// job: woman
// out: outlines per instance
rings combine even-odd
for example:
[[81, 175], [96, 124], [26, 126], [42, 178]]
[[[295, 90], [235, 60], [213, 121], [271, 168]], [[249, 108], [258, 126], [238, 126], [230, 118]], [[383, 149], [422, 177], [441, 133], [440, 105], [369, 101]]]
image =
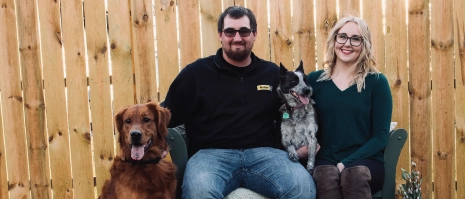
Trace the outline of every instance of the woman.
[[318, 141], [321, 147], [318, 152], [313, 175], [317, 188], [317, 198], [358, 198], [371, 198], [371, 194], [377, 192], [382, 188], [384, 180], [384, 160], [382, 152], [387, 143], [392, 112], [392, 98], [388, 82], [385, 76], [376, 69], [371, 44], [371, 34], [365, 21], [360, 18], [349, 16], [339, 20], [331, 31], [326, 42], [324, 70], [315, 71], [308, 75], [307, 80], [314, 90], [313, 97], [316, 103], [316, 108], [319, 121]]

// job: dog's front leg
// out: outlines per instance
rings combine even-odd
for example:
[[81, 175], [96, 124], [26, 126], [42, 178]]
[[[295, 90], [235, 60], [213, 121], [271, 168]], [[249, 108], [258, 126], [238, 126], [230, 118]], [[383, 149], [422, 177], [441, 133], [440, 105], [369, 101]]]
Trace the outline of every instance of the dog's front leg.
[[307, 167], [306, 167], [308, 172], [312, 174], [313, 173], [314, 165], [315, 160], [316, 152], [317, 145], [316, 138], [308, 138], [308, 144], [309, 142], [308, 149], [308, 156]]
[[288, 146], [287, 148], [289, 159], [295, 162], [297, 162], [299, 159], [298, 155], [295, 148], [292, 146]]

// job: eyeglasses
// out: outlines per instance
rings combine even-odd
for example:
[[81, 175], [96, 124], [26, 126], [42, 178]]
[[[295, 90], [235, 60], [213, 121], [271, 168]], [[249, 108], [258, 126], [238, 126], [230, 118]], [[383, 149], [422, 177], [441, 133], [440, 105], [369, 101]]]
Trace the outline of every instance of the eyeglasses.
[[236, 30], [232, 28], [226, 28], [228, 29], [223, 29], [224, 35], [227, 37], [235, 37], [237, 31], [238, 33], [239, 31], [239, 35], [242, 37], [248, 37], [251, 33], [252, 31], [253, 33], [253, 29], [242, 28], [238, 30]]
[[336, 42], [340, 44], [344, 44], [348, 41], [346, 40], [350, 40], [350, 44], [355, 47], [361, 46], [363, 39], [362, 37], [358, 37], [354, 36], [353, 37], [349, 37], [345, 34], [337, 34], [336, 32], [335, 36], [336, 38]]

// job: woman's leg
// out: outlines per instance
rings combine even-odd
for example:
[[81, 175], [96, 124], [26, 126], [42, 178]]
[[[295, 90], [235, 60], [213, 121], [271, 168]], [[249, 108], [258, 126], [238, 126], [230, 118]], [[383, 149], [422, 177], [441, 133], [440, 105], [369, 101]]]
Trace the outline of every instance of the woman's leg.
[[339, 170], [332, 162], [322, 159], [318, 159], [314, 162], [316, 166], [313, 173], [313, 178], [315, 182], [317, 190], [317, 199], [342, 199], [341, 189], [340, 185], [341, 179]]
[[371, 178], [369, 184], [371, 193], [373, 194], [377, 192], [382, 189], [384, 182], [385, 174], [385, 170], [384, 163], [375, 160], [365, 159], [361, 159], [363, 160], [358, 160], [346, 166], [346, 168], [348, 168], [358, 166], [364, 166], [368, 168]]

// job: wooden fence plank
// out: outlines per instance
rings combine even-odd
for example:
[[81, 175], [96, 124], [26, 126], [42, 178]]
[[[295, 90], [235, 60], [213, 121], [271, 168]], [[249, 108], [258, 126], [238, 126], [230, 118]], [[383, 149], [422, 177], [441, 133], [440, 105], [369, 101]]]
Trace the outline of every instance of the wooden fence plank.
[[202, 56], [204, 57], [216, 54], [217, 50], [221, 47], [221, 44], [218, 37], [217, 25], [219, 16], [223, 11], [221, 8], [221, 1], [215, 0], [216, 1], [206, 0], [200, 0], [200, 16], [202, 44]]
[[271, 61], [279, 65], [281, 63], [285, 66], [290, 70], [294, 68], [293, 57], [293, 46], [292, 31], [291, 10], [290, 1], [270, 1], [270, 29], [271, 51]]
[[294, 63], [297, 67], [301, 59], [303, 62], [304, 70], [306, 74], [310, 73], [312, 71], [316, 70], [316, 60], [315, 37], [314, 14], [314, 6], [313, 1], [303, 0], [294, 0], [293, 3], [293, 25], [294, 49]]
[[257, 33], [255, 43], [254, 41], [254, 46], [252, 50], [256, 56], [269, 61], [271, 60], [270, 47], [270, 43], [268, 27], [268, 11], [267, 0], [256, 0], [250, 1], [250, 0], [246, 2], [246, 7], [250, 9], [254, 14], [256, 18], [257, 22]]
[[[408, 129], [409, 125], [409, 111], [408, 74], [408, 59], [407, 55], [408, 51], [408, 39], [406, 21], [406, 5], [395, 0], [387, 0], [385, 7], [390, 9], [386, 9], [386, 16], [385, 55], [386, 56], [385, 71], [381, 66], [380, 71], [385, 72], [385, 74], [388, 79], [390, 85], [393, 102], [392, 122], [397, 122], [397, 128], [401, 128]], [[403, 179], [401, 177], [401, 171], [400, 167], [405, 167], [405, 165], [397, 164], [396, 177], [397, 184], [402, 183]], [[407, 165], [409, 165], [408, 159], [400, 159]], [[408, 152], [408, 143], [404, 147]]]
[[[109, 28], [108, 32], [110, 44], [110, 53], [112, 73], [112, 78], [111, 78], [113, 93], [113, 117], [117, 114], [120, 109], [126, 106], [134, 104], [136, 101], [134, 85], [134, 74], [132, 58], [132, 48], [131, 27], [130, 4], [128, 0], [115, 0], [114, 2], [108, 5], [108, 20]], [[116, 143], [116, 156], [120, 149], [120, 145]], [[115, 143], [119, 135], [117, 130], [115, 128]]]
[[85, 23], [88, 63], [90, 92], [91, 128], [93, 139], [94, 158], [96, 182], [97, 195], [99, 195], [102, 187], [106, 179], [109, 179], [110, 175], [109, 170], [113, 161], [115, 154], [113, 134], [113, 122], [110, 91], [110, 82], [108, 62], [108, 47], [106, 33], [107, 29], [105, 4], [104, 0], [95, 0], [93, 1], [85, 1], [84, 5]]
[[[8, 192], [10, 188], [8, 180], [10, 181], [13, 187], [11, 195], [22, 196], [27, 196], [27, 187], [22, 187], [17, 185], [28, 183], [28, 177], [27, 173], [17, 173], [20, 172], [27, 172], [27, 162], [24, 124], [23, 117], [24, 119], [21, 85], [21, 79], [18, 50], [18, 39], [16, 33], [17, 29], [14, 0], [0, 0], [0, 85], [0, 198], [8, 198]], [[7, 167], [7, 161], [9, 161], [9, 167]], [[21, 166], [16, 169], [15, 166]], [[8, 173], [11, 176], [7, 178]]]
[[324, 52], [328, 35], [332, 28], [338, 20], [336, 10], [336, 0], [315, 0], [315, 10], [317, 10], [316, 17], [316, 31], [317, 65], [318, 69], [322, 69], [325, 58]]
[[[361, 16], [360, 9], [360, 0], [341, 0], [343, 1], [339, 1], [339, 18], [350, 15], [355, 16]], [[374, 3], [381, 4], [381, 1], [375, 1], [371, 2]], [[364, 1], [363, 1], [364, 3], [366, 2]]]
[[62, 51], [62, 44], [60, 12], [60, 1], [46, 1], [38, 4], [38, 8], [40, 29], [40, 38], [42, 54], [42, 63], [45, 93], [47, 131], [48, 135], [51, 175], [53, 186], [53, 198], [73, 198], [73, 194], [70, 159], [68, 123], [66, 110], [66, 105]]
[[454, 90], [454, 82], [453, 35], [453, 1], [431, 1], [431, 40], [432, 88], [432, 111], [433, 120], [432, 124], [433, 136], [433, 141], [434, 195], [435, 198], [455, 198], [455, 190], [451, 187], [455, 187], [455, 131], [454, 127], [455, 123]]
[[465, 1], [455, 0], [454, 3], [454, 30], [455, 72], [455, 78], [456, 84], [455, 90], [456, 96], [455, 100], [456, 110], [456, 116], [455, 120], [456, 124], [456, 172], [457, 186], [456, 198], [465, 198], [465, 172], [463, 172], [465, 169], [465, 102], [465, 35], [465, 13], [462, 11], [465, 10]]
[[108, 15], [110, 50], [112, 74], [113, 96], [113, 107], [114, 111], [113, 115], [116, 115], [121, 108], [129, 105], [133, 105], [136, 101], [134, 96], [135, 92], [134, 87], [134, 75], [132, 57], [131, 18], [130, 13], [131, 9], [129, 0], [115, 0], [114, 2], [108, 5]]
[[[430, 59], [430, 27], [429, 0], [410, 0], [408, 7], [408, 19], [409, 55], [409, 79], [410, 107], [410, 128], [409, 137], [411, 144], [410, 156], [412, 161], [416, 163], [416, 168], [422, 176], [423, 181], [422, 186], [422, 196], [425, 198], [432, 198], [432, 154], [431, 115], [431, 88]], [[406, 165], [401, 165], [406, 170], [411, 169]], [[404, 146], [403, 154], [406, 147]]]
[[159, 91], [159, 100], [164, 101], [170, 85], [171, 83], [179, 72], [178, 51], [178, 46], [172, 43], [178, 43], [177, 39], [176, 16], [176, 5], [175, 1], [155, 1], [155, 8], [157, 40], [158, 69], [159, 85], [158, 89]]
[[366, 21], [370, 29], [372, 36], [372, 48], [376, 63], [377, 70], [385, 71], [385, 43], [383, 15], [383, 4], [378, 1], [363, 1], [363, 14], [362, 18]]
[[179, 24], [179, 31], [180, 61], [180, 65], [183, 69], [186, 65], [191, 63], [201, 57], [201, 45], [200, 27], [199, 8], [199, 4], [198, 0], [193, 0], [191, 1], [177, 1], [178, 6]]
[[241, 6], [245, 7], [245, 0], [223, 0], [223, 10], [231, 6]]
[[61, 5], [62, 13], [67, 13], [62, 15], [62, 39], [65, 53], [64, 56], [66, 68], [66, 84], [68, 107], [67, 111], [68, 121], [68, 127], [70, 134], [71, 166], [72, 164], [73, 190], [74, 198], [95, 198], [94, 187], [94, 180], [91, 135], [89, 112], [89, 100], [87, 82], [84, 33], [83, 8], [83, 4], [81, 0], [62, 1]]
[[[3, 124], [4, 123], [0, 122], [0, 198], [8, 198], [8, 181], [7, 176], [6, 157], [6, 153], [4, 138]], [[0, 121], [2, 121], [2, 95], [1, 88], [3, 88], [2, 83], [1, 81], [0, 83]], [[0, 41], [0, 47], [3, 47], [2, 43]], [[0, 36], [3, 36], [1, 32]], [[1, 54], [0, 58], [3, 58]], [[2, 20], [0, 19], [0, 21], [4, 21]], [[3, 59], [6, 60], [8, 59]]]
[[[36, 9], [37, 5], [35, 1], [22, 0], [16, 1], [20, 60], [22, 75], [22, 82], [25, 117], [26, 138], [22, 137], [24, 135], [17, 135], [16, 139], [5, 138], [13, 143], [8, 142], [7, 148], [11, 147], [16, 148], [17, 152], [9, 153], [14, 157], [13, 161], [8, 160], [8, 165], [15, 169], [16, 173], [10, 173], [10, 186], [16, 185], [15, 189], [19, 188], [19, 190], [10, 190], [10, 198], [24, 198], [31, 191], [31, 198], [52, 198], [51, 190], [50, 171], [48, 160], [48, 146], [45, 128], [45, 106], [42, 79], [42, 72], [40, 64], [40, 50], [38, 24]], [[27, 170], [27, 166], [24, 164], [26, 155], [25, 146], [26, 139], [28, 143], [27, 150], [29, 161], [30, 183], [28, 183]]]
[[144, 103], [152, 101], [158, 101], [156, 68], [155, 59], [154, 23], [152, 5], [152, 0], [142, 0], [140, 1], [131, 1], [131, 5], [133, 38], [133, 49], [136, 85], [136, 103]]

